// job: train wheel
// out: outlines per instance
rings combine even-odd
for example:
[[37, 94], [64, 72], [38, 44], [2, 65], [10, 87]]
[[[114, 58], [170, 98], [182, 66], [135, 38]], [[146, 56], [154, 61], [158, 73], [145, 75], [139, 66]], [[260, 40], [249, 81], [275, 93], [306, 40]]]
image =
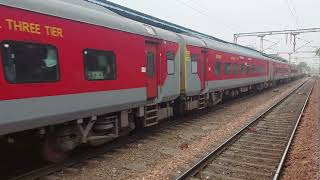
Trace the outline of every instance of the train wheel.
[[57, 143], [55, 138], [49, 137], [47, 137], [43, 144], [43, 146], [42, 155], [44, 159], [50, 162], [57, 163], [62, 161], [67, 158], [68, 154], [67, 151], [63, 151], [60, 147], [59, 149], [58, 143]]
[[184, 111], [184, 107], [185, 103], [184, 105], [184, 100], [178, 99], [177, 101], [176, 99], [173, 110], [174, 118], [178, 119], [182, 119], [182, 118]]
[[213, 97], [211, 97], [215, 95], [211, 93], [208, 100], [207, 105], [208, 108], [212, 108], [214, 106]]
[[69, 152], [76, 148], [80, 143], [80, 136], [74, 127], [62, 127], [57, 130], [53, 133], [46, 136], [43, 145], [43, 155], [45, 159], [51, 162], [59, 162], [63, 160], [67, 157], [68, 153]]

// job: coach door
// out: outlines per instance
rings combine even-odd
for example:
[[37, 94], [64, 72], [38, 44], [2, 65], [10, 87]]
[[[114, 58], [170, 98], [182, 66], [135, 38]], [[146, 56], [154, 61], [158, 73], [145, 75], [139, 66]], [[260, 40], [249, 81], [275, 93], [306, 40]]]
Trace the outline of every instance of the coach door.
[[207, 69], [206, 70], [207, 58], [206, 51], [202, 51], [201, 53], [201, 57], [199, 61], [200, 61], [200, 76], [201, 86], [201, 90], [204, 90], [205, 88], [206, 81], [206, 77]]
[[147, 77], [147, 97], [148, 99], [152, 99], [157, 97], [157, 75], [158, 77], [157, 68], [157, 46], [156, 44], [152, 44], [146, 43], [146, 61], [147, 65], [146, 69]]

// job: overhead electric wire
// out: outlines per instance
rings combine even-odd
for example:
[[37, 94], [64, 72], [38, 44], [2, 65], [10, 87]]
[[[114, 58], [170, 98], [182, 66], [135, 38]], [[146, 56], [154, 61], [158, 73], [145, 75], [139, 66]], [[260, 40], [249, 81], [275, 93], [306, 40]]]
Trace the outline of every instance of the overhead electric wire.
[[295, 7], [295, 5], [293, 1], [294, 0], [290, 0], [292, 7], [293, 10], [296, 16], [297, 22], [301, 29], [301, 22], [299, 16]]
[[297, 20], [297, 18], [294, 13], [288, 0], [283, 0], [285, 3], [287, 7], [288, 8], [291, 15], [294, 19], [295, 24], [297, 27], [297, 29], [301, 29], [299, 24]]
[[[213, 11], [209, 9], [201, 6], [200, 6], [198, 2], [199, 2], [200, 1], [196, 0], [197, 2], [194, 2], [194, 0], [186, 0], [185, 3], [189, 3], [190, 6], [197, 6], [199, 9], [199, 11], [205, 11], [207, 15], [211, 17], [214, 18], [208, 14], [210, 13], [208, 12]], [[224, 24], [224, 26], [226, 26], [230, 28], [230, 29], [234, 29], [234, 30], [239, 28], [239, 27], [234, 25], [233, 23], [231, 27], [231, 25]], [[219, 19], [221, 19], [220, 17]]]
[[[211, 16], [204, 12], [196, 8], [182, 0], [176, 0], [176, 2], [180, 2], [179, 3], [184, 5], [198, 13], [206, 17], [212, 21], [213, 23], [217, 23], [217, 20]], [[236, 32], [233, 30], [235, 29], [231, 27], [226, 25], [222, 25], [224, 26], [231, 32]]]

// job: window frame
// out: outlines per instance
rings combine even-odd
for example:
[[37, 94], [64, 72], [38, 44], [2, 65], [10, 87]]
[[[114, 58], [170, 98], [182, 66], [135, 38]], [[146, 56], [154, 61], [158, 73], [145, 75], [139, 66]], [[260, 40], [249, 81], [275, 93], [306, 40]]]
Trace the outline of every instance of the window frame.
[[[2, 40], [4, 41], [0, 41], [0, 46], [1, 46], [0, 50], [2, 61], [3, 76], [7, 83], [12, 84], [32, 84], [49, 83], [55, 83], [61, 81], [61, 73], [60, 64], [59, 51], [57, 47], [51, 44], [35, 42], [31, 41], [26, 41], [8, 40]], [[20, 44], [18, 43], [25, 44], [38, 45], [45, 46], [49, 46], [55, 49], [57, 57], [57, 65], [56, 63], [57, 69], [57, 76], [56, 80], [48, 81], [32, 81], [14, 82], [8, 80], [5, 69], [5, 59], [7, 59], [7, 57], [5, 57], [4, 46], [5, 43], [10, 44], [12, 43], [16, 44]]]
[[240, 64], [240, 74], [246, 74], [246, 69], [245, 64]]
[[[199, 55], [197, 54], [191, 54], [191, 74], [198, 74], [198, 63]], [[196, 70], [194, 73], [193, 68], [193, 62], [196, 62], [197, 66], [196, 65]], [[195, 55], [196, 59], [194, 60], [193, 58]]]
[[[83, 50], [82, 53], [83, 57], [82, 55], [83, 60], [84, 74], [85, 80], [90, 82], [91, 81], [113, 81], [117, 80], [117, 68], [116, 53], [115, 55], [114, 51], [108, 50], [110, 51], [97, 49], [89, 48], [87, 48]], [[113, 79], [88, 79], [88, 77], [86, 73], [86, 59], [85, 55], [86, 57], [85, 51], [104, 52], [102, 53], [110, 54], [114, 56], [115, 71], [115, 78]]]
[[[166, 55], [167, 69], [167, 74], [170, 75], [174, 75], [176, 73], [175, 68], [175, 53], [172, 51], [167, 51]], [[171, 61], [173, 62], [173, 72], [171, 73], [169, 73], [168, 68], [168, 62]], [[172, 59], [168, 58], [170, 52], [171, 54], [172, 52]]]
[[260, 65], [259, 65], [255, 68], [257, 69], [257, 73], [262, 74], [264, 73], [264, 66]]
[[[225, 62], [224, 65], [224, 75], [231, 75], [231, 64], [233, 63]], [[226, 69], [227, 69], [226, 66], [229, 65], [229, 71], [227, 74]]]
[[254, 64], [252, 64], [251, 69], [251, 74], [255, 74], [256, 72], [256, 65]]
[[[239, 73], [239, 67], [238, 63], [233, 63], [233, 73], [234, 75], [238, 75]], [[236, 67], [236, 68], [235, 69], [235, 67]]]
[[[155, 68], [155, 53], [152, 51], [147, 51], [146, 56], [147, 65], [146, 66], [146, 73], [148, 78], [154, 78], [156, 73], [155, 70], [156, 66]], [[149, 64], [148, 60], [149, 62], [149, 54], [152, 54], [153, 59], [151, 60], [153, 61], [152, 66], [153, 70], [152, 68], [152, 74], [150, 74], [150, 69], [148, 65]]]
[[246, 67], [245, 71], [247, 75], [250, 75], [251, 73], [251, 64], [247, 64]]
[[[222, 65], [221, 67], [222, 63], [221, 61], [215, 61], [214, 72], [215, 75], [221, 75]], [[216, 69], [217, 65], [218, 63], [219, 65], [219, 72], [217, 72], [217, 67]]]

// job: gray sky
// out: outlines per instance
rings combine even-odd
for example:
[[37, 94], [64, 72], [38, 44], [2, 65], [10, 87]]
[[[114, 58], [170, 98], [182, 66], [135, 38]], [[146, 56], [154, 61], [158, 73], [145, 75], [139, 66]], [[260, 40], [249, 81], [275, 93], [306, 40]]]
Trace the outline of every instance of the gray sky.
[[[320, 0], [110, 0], [110, 1], [174, 23], [229, 41], [233, 41], [233, 33], [260, 31], [278, 30], [304, 28], [320, 28]], [[266, 48], [273, 44], [272, 42], [281, 42], [265, 52], [269, 53], [287, 52], [292, 51], [292, 45], [288, 36], [286, 44], [286, 35], [280, 35], [278, 36], [267, 36], [264, 46]], [[320, 47], [320, 33], [314, 33], [302, 34], [298, 36], [297, 46], [298, 48], [309, 41], [313, 41], [308, 46], [300, 49], [300, 51], [309, 51], [314, 50], [315, 46]], [[252, 46], [258, 49], [260, 46], [259, 39], [255, 37], [249, 38], [240, 38], [238, 43], [248, 46]], [[293, 57], [313, 57], [315, 54], [297, 54]], [[305, 59], [309, 63], [314, 63], [314, 59]], [[283, 54], [281, 56], [287, 58], [287, 55]]]

